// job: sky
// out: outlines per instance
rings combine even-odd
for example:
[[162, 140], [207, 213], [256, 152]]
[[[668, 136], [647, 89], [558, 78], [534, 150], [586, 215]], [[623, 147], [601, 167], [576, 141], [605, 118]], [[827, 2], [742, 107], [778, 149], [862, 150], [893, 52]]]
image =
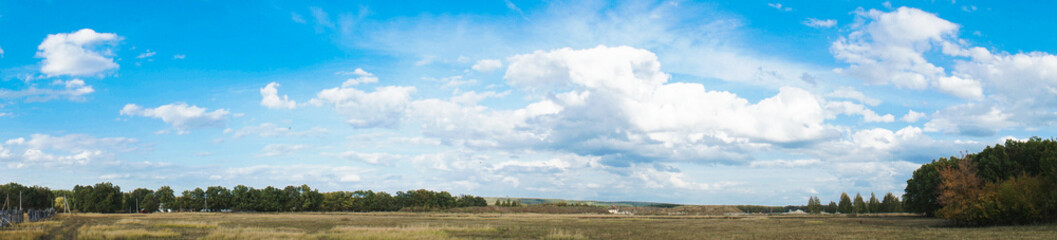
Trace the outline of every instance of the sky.
[[369, 189], [392, 192], [419, 188], [482, 196], [666, 202], [684, 204], [805, 204], [809, 196], [835, 201], [841, 193], [902, 193], [908, 179], [921, 164], [1011, 140], [1055, 136], [1057, 110], [1057, 23], [1050, 13], [1057, 3], [1046, 1], [675, 1], [461, 1], [455, 4], [435, 1], [260, 1], [92, 2], [60, 1], [0, 1], [0, 181], [62, 189], [108, 181], [127, 189], [169, 186], [178, 191], [209, 186], [281, 186], [307, 184], [324, 191]]

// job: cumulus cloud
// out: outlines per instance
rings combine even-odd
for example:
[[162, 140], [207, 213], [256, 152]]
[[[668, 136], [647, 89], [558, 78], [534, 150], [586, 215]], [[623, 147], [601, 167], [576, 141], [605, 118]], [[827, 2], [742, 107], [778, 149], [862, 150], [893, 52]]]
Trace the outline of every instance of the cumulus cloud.
[[50, 76], [66, 75], [73, 76], [88, 76], [100, 74], [105, 71], [118, 68], [118, 64], [114, 62], [112, 49], [106, 47], [106, 45], [114, 45], [122, 38], [113, 33], [99, 33], [91, 29], [85, 28], [72, 33], [65, 33], [49, 34], [39, 46], [35, 57], [43, 58], [41, 72]]
[[827, 102], [825, 105], [827, 110], [831, 111], [834, 114], [862, 115], [865, 122], [893, 122], [896, 118], [890, 114], [880, 115], [862, 105], [846, 101], [837, 101], [835, 102]]
[[57, 80], [52, 83], [53, 86], [58, 86], [62, 87], [58, 89], [50, 88], [38, 88], [35, 86], [31, 86], [27, 89], [17, 90], [0, 89], [0, 99], [24, 99], [28, 102], [41, 102], [64, 98], [73, 101], [84, 101], [86, 95], [94, 92], [94, 88], [90, 85], [86, 85], [84, 81], [80, 79], [74, 79], [65, 81]]
[[909, 123], [913, 123], [927, 116], [926, 114], [918, 112], [916, 112], [912, 110], [908, 110], [908, 113], [901, 118], [900, 117], [901, 120]]
[[351, 78], [345, 81], [342, 85], [342, 87], [350, 87], [359, 85], [364, 84], [377, 83], [378, 79], [375, 75], [360, 68], [356, 68], [353, 72], [348, 72], [342, 71], [335, 74], [342, 75], [352, 75], [357, 77], [355, 78]]
[[922, 54], [936, 45], [951, 40], [957, 33], [959, 26], [930, 13], [914, 8], [901, 7], [891, 13], [877, 10], [859, 10], [855, 12], [858, 18], [865, 19], [866, 23], [854, 25], [852, 32], [846, 36], [842, 36], [832, 44], [831, 51], [837, 59], [849, 63], [850, 67], [837, 69], [840, 72], [858, 77], [871, 84], [893, 84], [899, 87], [914, 89], [925, 89], [929, 83], [947, 75], [943, 69], [927, 61]]
[[827, 19], [823, 20], [812, 18], [807, 18], [806, 20], [802, 22], [805, 25], [816, 28], [828, 28], [836, 26], [837, 22], [836, 20], [832, 19]]
[[[425, 136], [439, 138], [445, 144], [481, 149], [533, 149], [568, 152], [601, 157], [601, 162], [615, 166], [630, 166], [629, 162], [662, 160], [711, 161], [737, 161], [746, 159], [745, 149], [767, 146], [788, 146], [810, 144], [839, 136], [840, 131], [822, 122], [829, 116], [820, 98], [802, 89], [789, 87], [781, 88], [778, 94], [755, 103], [728, 92], [708, 91], [699, 83], [667, 83], [669, 76], [660, 70], [660, 64], [654, 54], [641, 48], [600, 46], [584, 50], [560, 49], [512, 56], [507, 59], [509, 66], [504, 76], [509, 84], [529, 91], [546, 92], [546, 96], [520, 109], [498, 110], [436, 99], [414, 100], [408, 109], [410, 116], [422, 122]], [[766, 119], [786, 119], [777, 123]]]
[[282, 95], [281, 98], [278, 94], [278, 90], [279, 84], [275, 82], [271, 82], [263, 88], [260, 89], [260, 93], [262, 97], [260, 104], [268, 108], [277, 108], [294, 109], [297, 105], [295, 101], [289, 100], [287, 95]]
[[348, 116], [347, 123], [352, 126], [361, 128], [378, 127], [396, 127], [404, 117], [405, 110], [411, 101], [411, 94], [416, 91], [416, 87], [394, 86], [377, 87], [374, 92], [365, 92], [359, 89], [342, 87], [322, 90], [309, 102], [316, 105], [329, 105]]
[[472, 69], [481, 72], [491, 72], [497, 70], [502, 67], [502, 61], [495, 59], [482, 59], [475, 63], [472, 67]]
[[923, 126], [925, 130], [931, 132], [940, 132], [973, 136], [991, 136], [1003, 129], [1019, 125], [1011, 119], [1012, 115], [993, 105], [978, 103], [967, 103], [969, 104], [958, 105], [946, 108], [933, 114], [930, 121]]
[[936, 88], [940, 91], [951, 95], [967, 99], [983, 99], [983, 90], [980, 82], [970, 79], [953, 76], [948, 77], [944, 76], [937, 79], [935, 83]]
[[226, 116], [231, 112], [224, 109], [219, 109], [209, 112], [208, 109], [182, 103], [173, 103], [152, 108], [145, 108], [135, 104], [126, 104], [119, 113], [124, 116], [140, 116], [160, 119], [164, 122], [171, 125], [180, 134], [185, 134], [194, 129], [221, 127], [225, 125]]

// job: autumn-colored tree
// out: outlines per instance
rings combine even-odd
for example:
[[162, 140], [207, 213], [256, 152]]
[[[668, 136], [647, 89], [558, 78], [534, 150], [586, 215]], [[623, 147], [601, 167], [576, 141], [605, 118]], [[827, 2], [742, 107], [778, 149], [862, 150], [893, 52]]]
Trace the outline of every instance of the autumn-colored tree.
[[941, 180], [938, 201], [943, 207], [937, 211], [937, 215], [946, 218], [963, 225], [976, 225], [985, 222], [988, 217], [994, 213], [995, 206], [991, 206], [994, 202], [995, 195], [994, 191], [987, 190], [983, 181], [977, 174], [976, 164], [967, 157], [963, 157], [956, 165], [941, 167], [938, 172]]

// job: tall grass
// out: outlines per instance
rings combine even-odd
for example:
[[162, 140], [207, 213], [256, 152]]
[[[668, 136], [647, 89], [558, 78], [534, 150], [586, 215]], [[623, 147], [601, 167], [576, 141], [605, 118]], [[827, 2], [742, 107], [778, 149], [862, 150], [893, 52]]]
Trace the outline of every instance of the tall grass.
[[288, 239], [307, 239], [308, 235], [302, 231], [278, 228], [245, 227], [243, 228], [219, 228], [212, 231], [202, 239], [217, 240], [230, 240], [253, 239], [267, 240]]
[[88, 225], [78, 228], [77, 239], [131, 239], [154, 238], [167, 238], [178, 237], [181, 235], [175, 232], [170, 229], [152, 230], [137, 228], [125, 228], [124, 226], [108, 225]]

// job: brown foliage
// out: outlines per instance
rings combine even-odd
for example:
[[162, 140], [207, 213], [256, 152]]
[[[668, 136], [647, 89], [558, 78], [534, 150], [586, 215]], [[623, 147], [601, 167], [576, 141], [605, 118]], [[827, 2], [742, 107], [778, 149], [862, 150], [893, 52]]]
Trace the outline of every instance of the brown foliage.
[[957, 164], [950, 166], [944, 166], [939, 169], [939, 173], [941, 181], [939, 188], [940, 195], [936, 198], [944, 207], [936, 212], [940, 216], [955, 221], [956, 223], [970, 225], [977, 225], [990, 218], [988, 211], [995, 209], [988, 203], [994, 203], [995, 191], [986, 189], [983, 181], [977, 174], [976, 164], [969, 159], [963, 157]]

